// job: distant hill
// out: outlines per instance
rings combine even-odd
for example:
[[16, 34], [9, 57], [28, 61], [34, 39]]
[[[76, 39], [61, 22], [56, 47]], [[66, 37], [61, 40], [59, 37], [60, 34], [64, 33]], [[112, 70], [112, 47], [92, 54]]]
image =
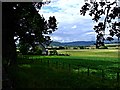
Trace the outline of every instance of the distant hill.
[[62, 43], [54, 41], [49, 45], [52, 46], [61, 46]]
[[49, 45], [52, 46], [87, 46], [94, 45], [95, 41], [81, 41], [69, 42], [62, 43], [60, 42], [54, 42], [54, 41]]
[[[65, 42], [65, 43], [53, 41], [50, 45], [51, 46], [86, 46], [95, 45], [95, 41], [81, 41], [69, 42]], [[105, 41], [105, 44], [113, 44], [119, 42], [116, 40], [112, 40], [114, 41], [109, 42], [111, 41]]]
[[[105, 40], [106, 45], [107, 44], [113, 44], [118, 43], [118, 39], [114, 39], [114, 40], [110, 42], [111, 41]], [[119, 42], [120, 44], [120, 39]]]

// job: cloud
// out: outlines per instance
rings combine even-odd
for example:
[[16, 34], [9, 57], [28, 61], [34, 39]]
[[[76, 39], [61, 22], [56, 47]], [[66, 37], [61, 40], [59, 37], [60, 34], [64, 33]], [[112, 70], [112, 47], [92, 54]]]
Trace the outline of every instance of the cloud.
[[[51, 3], [42, 7], [42, 10], [40, 10], [41, 15], [42, 13], [47, 19], [50, 15], [51, 16], [55, 15], [59, 23], [60, 22], [64, 22], [62, 21], [69, 22], [74, 21], [79, 19], [77, 18], [82, 18], [80, 17], [85, 18], [79, 15], [81, 14], [79, 12], [81, 7], [84, 3], [84, 0], [74, 0], [76, 1], [70, 0], [51, 0]], [[58, 11], [56, 9], [57, 7]], [[56, 10], [56, 12], [52, 12], [55, 11]], [[47, 10], [47, 14], [46, 12]], [[48, 12], [49, 10], [49, 14]]]
[[61, 41], [63, 39], [61, 37], [57, 36], [53, 36], [52, 35], [51, 40], [57, 41]]
[[48, 16], [55, 16], [57, 20], [58, 24], [58, 30], [57, 30], [51, 34], [51, 36], [52, 40], [57, 41], [63, 42], [76, 41], [91, 41], [95, 40], [96, 33], [94, 32], [93, 27], [96, 24], [92, 21], [92, 17], [90, 17], [87, 13], [86, 16], [84, 16], [80, 15], [80, 10], [81, 8], [84, 4], [84, 0], [51, 0], [51, 3], [47, 5], [44, 5], [39, 12], [42, 15], [47, 19], [50, 17]]
[[85, 33], [88, 35], [95, 35], [95, 32], [87, 32], [89, 33]]
[[73, 28], [77, 28], [77, 26], [75, 24], [72, 28], [75, 29]]

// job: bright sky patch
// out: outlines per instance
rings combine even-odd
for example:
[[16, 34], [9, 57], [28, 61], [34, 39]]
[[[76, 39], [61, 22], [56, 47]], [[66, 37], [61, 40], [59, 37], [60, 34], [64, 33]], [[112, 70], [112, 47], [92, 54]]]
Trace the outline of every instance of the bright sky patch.
[[47, 20], [49, 17], [50, 16], [55, 16], [57, 20], [58, 24], [58, 30], [57, 30], [51, 34], [52, 40], [55, 41], [63, 42], [80, 41], [94, 41], [95, 39], [95, 34], [93, 29], [94, 23], [92, 20], [92, 16], [91, 18], [87, 13], [86, 16], [84, 16], [80, 15], [80, 10], [81, 8], [84, 4], [84, 0], [51, 0], [51, 3], [47, 5], [43, 6], [39, 13], [45, 17]]

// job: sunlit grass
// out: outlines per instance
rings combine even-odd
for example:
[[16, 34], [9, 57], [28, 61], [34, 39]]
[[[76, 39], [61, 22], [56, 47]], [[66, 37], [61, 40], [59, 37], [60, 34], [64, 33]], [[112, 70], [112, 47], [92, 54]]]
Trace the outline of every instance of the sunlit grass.
[[[58, 50], [58, 53], [66, 54], [70, 54], [70, 56], [50, 56], [30, 55], [26, 55], [24, 59], [22, 58], [18, 58], [16, 66], [11, 67], [11, 76], [16, 84], [16, 88], [92, 88], [104, 88], [112, 88], [117, 86], [116, 77], [116, 69], [120, 63], [119, 64], [119, 60], [117, 56], [118, 52], [117, 50]], [[104, 83], [101, 78], [102, 76], [102, 71], [103, 69], [105, 73], [105, 76]], [[89, 66], [90, 72], [90, 76], [87, 76], [88, 68]], [[69, 70], [69, 64], [70, 66], [70, 73]], [[49, 60], [49, 64], [48, 62]], [[79, 69], [79, 73], [78, 71]]]
[[118, 49], [110, 49], [112, 50], [106, 49], [107, 50], [101, 49], [96, 50], [98, 49], [89, 49], [87, 50], [58, 50], [59, 53], [68, 54], [71, 56], [78, 56], [87, 57], [88, 56], [93, 57], [97, 57], [95, 56], [100, 57], [109, 57], [118, 58], [118, 52], [119, 54]]

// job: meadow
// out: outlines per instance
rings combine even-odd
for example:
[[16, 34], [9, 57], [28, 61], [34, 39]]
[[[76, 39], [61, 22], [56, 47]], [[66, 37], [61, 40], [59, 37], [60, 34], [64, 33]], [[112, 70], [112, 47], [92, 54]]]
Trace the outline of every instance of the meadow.
[[120, 65], [119, 56], [118, 58], [119, 54], [118, 49], [81, 49], [77, 50], [57, 50], [58, 53], [67, 54], [71, 55], [69, 56], [59, 56], [55, 55], [51, 56], [28, 55], [25, 55], [24, 58], [18, 57], [17, 64], [17, 65], [10, 68], [11, 78], [13, 78], [15, 83], [16, 83], [15, 87], [18, 88], [120, 88], [119, 82], [120, 78], [119, 77], [119, 73], [120, 71], [118, 69]]

